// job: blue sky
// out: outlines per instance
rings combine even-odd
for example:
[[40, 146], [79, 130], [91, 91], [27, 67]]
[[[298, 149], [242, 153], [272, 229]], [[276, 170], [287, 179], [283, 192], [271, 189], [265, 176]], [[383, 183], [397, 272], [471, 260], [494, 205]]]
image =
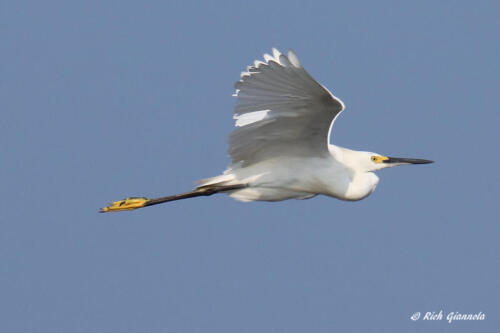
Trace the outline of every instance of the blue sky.
[[[1, 63], [0, 88], [0, 183], [0, 332], [491, 332], [500, 326], [500, 258], [498, 206], [500, 179], [498, 89], [500, 83], [499, 2], [409, 1], [224, 2], [118, 1], [7, 1], [0, 2]], [[338, 145], [395, 156], [421, 157], [437, 161], [432, 165], [394, 168], [377, 173], [382, 180], [374, 194], [359, 203], [345, 202], [326, 197], [276, 203], [239, 203], [224, 195], [181, 201], [126, 213], [97, 214], [98, 207], [130, 195], [161, 196], [190, 190], [195, 180], [220, 174], [228, 163], [226, 136], [232, 129], [233, 85], [242, 70], [273, 47], [294, 49], [306, 69], [346, 103], [347, 109], [337, 120], [331, 140]], [[414, 312], [436, 311], [487, 314], [484, 322], [414, 322], [409, 319]]]

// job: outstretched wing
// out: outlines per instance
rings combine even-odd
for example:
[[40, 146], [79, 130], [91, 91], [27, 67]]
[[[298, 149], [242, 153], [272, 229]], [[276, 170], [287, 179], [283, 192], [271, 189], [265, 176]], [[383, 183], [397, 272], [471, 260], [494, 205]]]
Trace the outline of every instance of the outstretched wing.
[[247, 166], [266, 159], [270, 159], [279, 156], [320, 156], [328, 152], [329, 133], [334, 120], [344, 108], [344, 104], [334, 96], [323, 86], [312, 78], [303, 68], [294, 52], [290, 50], [287, 56], [283, 55], [277, 50], [273, 48], [273, 56], [264, 54], [264, 62], [256, 60], [254, 66], [249, 66], [247, 72], [241, 73], [241, 80], [235, 84], [237, 101], [234, 113], [235, 124], [236, 128], [229, 136], [229, 153], [233, 163], [242, 166]]

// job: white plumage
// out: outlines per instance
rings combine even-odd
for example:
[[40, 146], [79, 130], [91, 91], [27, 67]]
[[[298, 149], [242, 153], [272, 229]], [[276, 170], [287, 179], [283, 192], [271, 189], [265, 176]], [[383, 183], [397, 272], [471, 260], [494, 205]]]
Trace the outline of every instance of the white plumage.
[[[302, 156], [316, 156], [327, 151], [329, 126], [334, 119], [344, 108], [344, 104], [317, 82], [303, 69], [299, 61], [291, 50], [288, 57], [281, 55], [275, 48], [272, 55], [264, 54], [265, 63], [259, 62], [241, 75], [241, 80], [235, 84], [237, 101], [234, 113], [238, 127], [229, 135], [229, 152], [233, 163], [241, 163], [241, 166], [247, 166], [263, 160], [281, 155]], [[238, 121], [244, 117], [256, 120], [243, 126], [238, 126]], [[295, 60], [290, 61], [290, 57]]]
[[273, 55], [264, 54], [265, 62], [257, 61], [241, 74], [241, 80], [235, 84], [237, 101], [234, 113], [236, 129], [229, 135], [229, 151], [232, 163], [223, 175], [201, 181], [200, 186], [244, 184], [248, 187], [228, 192], [231, 197], [243, 201], [253, 201], [257, 200], [278, 201], [292, 198], [303, 199], [322, 194], [346, 200], [359, 200], [370, 194], [378, 183], [378, 178], [372, 171], [386, 167], [406, 163], [376, 163], [370, 158], [381, 155], [367, 152], [358, 152], [329, 144], [330, 133], [335, 119], [344, 109], [344, 104], [325, 87], [312, 78], [304, 69], [294, 52], [290, 50], [287, 57], [274, 48]]
[[241, 79], [235, 84], [237, 101], [234, 112], [235, 129], [229, 136], [229, 152], [232, 163], [222, 175], [202, 180], [194, 191], [182, 194], [153, 199], [141, 198], [129, 198], [115, 202], [111, 206], [103, 208], [102, 212], [134, 209], [170, 201], [225, 192], [234, 198], [243, 201], [278, 201], [288, 199], [305, 199], [321, 194], [345, 200], [360, 200], [372, 193], [380, 180], [372, 171], [392, 166], [406, 164], [423, 164], [433, 162], [428, 160], [386, 157], [375, 153], [355, 151], [329, 144], [329, 139], [334, 121], [344, 108], [344, 104], [306, 72], [293, 51], [289, 51], [287, 56], [283, 55], [277, 50], [273, 48], [273, 55], [264, 54], [264, 62], [256, 60], [254, 64], [241, 74]]

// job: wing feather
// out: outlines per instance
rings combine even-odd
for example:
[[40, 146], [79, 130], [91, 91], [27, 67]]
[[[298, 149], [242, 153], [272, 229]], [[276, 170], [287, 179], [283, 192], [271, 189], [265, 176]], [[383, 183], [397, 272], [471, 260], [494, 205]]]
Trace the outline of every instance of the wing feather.
[[247, 166], [263, 160], [285, 155], [294, 156], [319, 156], [328, 152], [330, 126], [337, 116], [344, 108], [343, 103], [329, 92], [326, 88], [312, 78], [303, 68], [294, 52], [290, 50], [287, 57], [274, 48], [272, 54], [264, 54], [264, 62], [256, 60], [253, 65], [241, 74], [241, 80], [235, 84], [237, 101], [234, 112], [234, 118], [236, 122], [236, 129], [229, 135], [229, 152], [233, 165]]

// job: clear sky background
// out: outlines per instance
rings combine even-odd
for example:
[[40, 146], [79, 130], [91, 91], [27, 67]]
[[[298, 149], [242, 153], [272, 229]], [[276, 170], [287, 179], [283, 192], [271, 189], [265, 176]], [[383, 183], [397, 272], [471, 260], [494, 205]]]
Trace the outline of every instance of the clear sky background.
[[[110, 1], [0, 1], [1, 62], [0, 87], [0, 332], [495, 332], [500, 326], [499, 164], [500, 8], [498, 1], [272, 1], [268, 2]], [[98, 208], [129, 195], [161, 196], [190, 190], [195, 180], [219, 174], [228, 164], [226, 136], [232, 129], [233, 85], [242, 70], [273, 47], [294, 49], [306, 69], [346, 103], [347, 109], [337, 120], [332, 139], [335, 144], [395, 156], [435, 159], [435, 164], [381, 170], [379, 188], [367, 199], [353, 203], [325, 197], [276, 203], [239, 203], [224, 195], [186, 200], [125, 213], [97, 214]], [[487, 314], [483, 322], [414, 322], [409, 319], [414, 312], [439, 311]]]

